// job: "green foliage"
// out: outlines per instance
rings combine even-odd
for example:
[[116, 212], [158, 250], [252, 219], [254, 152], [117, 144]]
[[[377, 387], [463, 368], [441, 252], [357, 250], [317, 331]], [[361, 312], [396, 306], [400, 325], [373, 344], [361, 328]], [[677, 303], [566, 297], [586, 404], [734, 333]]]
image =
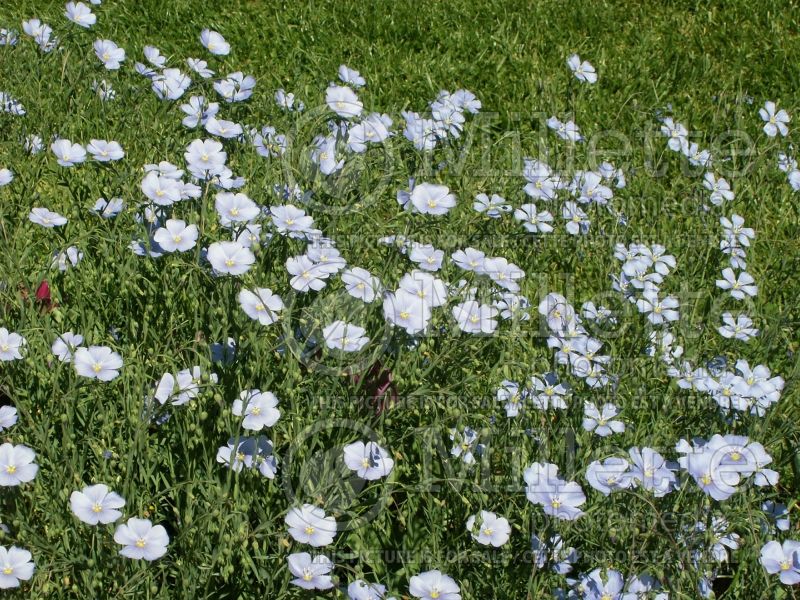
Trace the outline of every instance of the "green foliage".
[[[36, 16], [54, 26], [62, 47], [43, 55], [28, 37], [0, 50], [0, 86], [27, 106], [26, 117], [0, 114], [0, 166], [14, 170], [14, 183], [0, 192], [0, 326], [26, 335], [26, 360], [0, 364], [0, 397], [18, 408], [20, 420], [2, 439], [34, 448], [41, 471], [32, 484], [0, 490], [0, 518], [10, 531], [0, 541], [30, 549], [38, 570], [33, 579], [7, 598], [304, 598], [312, 595], [290, 586], [286, 555], [304, 550], [287, 535], [284, 516], [298, 502], [321, 503], [343, 528], [331, 549], [337, 581], [378, 580], [401, 597], [412, 575], [436, 567], [459, 581], [464, 599], [546, 597], [564, 578], [534, 567], [529, 538], [557, 532], [581, 553], [578, 568], [613, 567], [629, 575], [647, 570], [664, 579], [674, 598], [695, 598], [699, 576], [677, 533], [713, 515], [724, 515], [743, 539], [731, 562], [719, 566], [718, 596], [733, 599], [791, 597], [792, 592], [762, 570], [757, 553], [768, 537], [759, 529], [763, 499], [792, 503], [798, 493], [797, 325], [800, 314], [798, 203], [774, 162], [787, 140], [764, 137], [756, 110], [768, 99], [795, 113], [800, 48], [796, 3], [450, 1], [446, 2], [214, 2], [109, 0], [95, 8], [99, 23], [87, 31], [65, 22], [62, 3], [22, 0], [4, 7], [0, 26], [18, 29], [21, 20]], [[530, 412], [509, 420], [493, 395], [503, 378], [521, 381], [552, 369], [552, 355], [535, 315], [485, 339], [459, 334], [446, 309], [432, 323], [444, 330], [412, 350], [384, 323], [379, 302], [365, 309], [352, 303], [338, 281], [312, 297], [290, 293], [285, 258], [302, 253], [302, 243], [278, 236], [257, 254], [257, 267], [240, 279], [214, 279], [193, 253], [154, 260], [136, 257], [127, 245], [145, 229], [134, 220], [143, 165], [165, 160], [182, 165], [184, 148], [201, 133], [181, 127], [180, 102], [159, 101], [131, 66], [152, 43], [184, 71], [186, 56], [207, 57], [197, 38], [203, 27], [216, 28], [232, 45], [231, 55], [208, 60], [219, 75], [239, 70], [258, 79], [251, 101], [220, 107], [222, 117], [255, 126], [270, 124], [307, 144], [324, 127], [323, 90], [342, 62], [360, 70], [368, 84], [359, 94], [367, 110], [391, 113], [397, 126], [401, 110], [424, 110], [440, 89], [470, 88], [483, 103], [483, 112], [468, 123], [463, 139], [424, 158], [400, 136], [354, 163], [335, 186], [310, 176], [298, 150], [282, 161], [262, 159], [246, 144], [228, 146], [232, 171], [247, 178], [246, 193], [261, 205], [277, 204], [271, 186], [291, 182], [319, 191], [309, 212], [347, 258], [393, 286], [411, 265], [396, 249], [376, 244], [380, 237], [401, 234], [450, 252], [473, 244], [526, 269], [522, 291], [534, 305], [549, 291], [565, 293], [576, 307], [589, 299], [618, 310], [621, 327], [602, 335], [621, 379], [615, 389], [590, 390], [578, 382], [566, 412]], [[659, 448], [667, 455], [679, 439], [730, 432], [749, 436], [773, 454], [781, 479], [777, 489], [745, 488], [723, 504], [708, 500], [691, 481], [661, 500], [641, 492], [604, 497], [584, 484], [587, 514], [574, 523], [551, 520], [525, 498], [522, 471], [534, 461], [556, 462], [567, 477], [581, 480], [587, 463], [635, 445]], [[644, 354], [649, 335], [645, 320], [611, 290], [614, 242], [663, 243], [679, 263], [664, 285], [682, 300], [678, 336], [697, 365], [717, 355], [765, 365], [788, 381], [781, 401], [762, 418], [746, 415], [731, 427], [708, 398], [678, 390], [659, 361]], [[613, 201], [630, 225], [605, 212], [594, 213], [589, 236], [567, 236], [556, 213], [557, 234], [534, 240], [511, 218], [495, 221], [470, 209], [476, 192], [497, 192], [517, 207], [524, 202], [521, 159], [547, 148], [552, 167], [569, 171], [607, 159], [626, 169], [628, 185]], [[716, 334], [721, 312], [734, 306], [713, 284], [726, 259], [718, 250], [720, 214], [740, 213], [758, 233], [747, 259], [760, 291], [748, 309], [762, 335], [744, 346]], [[124, 513], [167, 526], [172, 541], [163, 560], [142, 564], [118, 556], [112, 525], [89, 528], [70, 514], [69, 494], [91, 483], [105, 483], [126, 498]], [[217, 447], [244, 433], [229, 406], [247, 387], [273, 391], [280, 398], [281, 419], [269, 432], [280, 463], [276, 480], [231, 472], [215, 462]], [[668, 105], [722, 161], [737, 194], [734, 204], [703, 212], [702, 170], [686, 173], [657, 132], [657, 117]], [[308, 357], [285, 347], [281, 337], [355, 313], [373, 341], [363, 357], [349, 363], [330, 353]], [[50, 343], [67, 329], [119, 351], [125, 362], [120, 377], [107, 384], [87, 381], [51, 356]], [[60, 168], [49, 151], [29, 157], [20, 142], [31, 133], [88, 142], [91, 137], [120, 141], [127, 154], [118, 164]], [[194, 365], [220, 376], [188, 405], [144, 415], [144, 401], [161, 375]], [[447, 183], [460, 201], [447, 217], [436, 219], [401, 212], [394, 196], [412, 178]], [[396, 460], [389, 480], [364, 484], [343, 467], [340, 447], [373, 434]], [[270, 287], [288, 306], [279, 323], [265, 328], [246, 318], [235, 300], [240, 288]], [[463, 523], [478, 510], [494, 510], [512, 522], [511, 543], [494, 551], [474, 544]], [[584, 400], [621, 406], [628, 430], [607, 442], [581, 429]], [[488, 450], [472, 469], [449, 457], [449, 429], [466, 425], [479, 429]], [[176, 209], [181, 219], [202, 224], [202, 244], [225, 238], [214, 217], [213, 191]], [[364, 381], [376, 359], [392, 374], [398, 401], [378, 411]], [[543, 122], [550, 115], [574, 118], [592, 144], [555, 143]], [[90, 47], [96, 38], [111, 38], [129, 54], [120, 72], [105, 72]], [[592, 61], [601, 77], [595, 86], [579, 87], [563, 62], [573, 51]], [[63, 229], [42, 229], [26, 219], [33, 206], [45, 206], [70, 218]], [[123, 197], [127, 209], [114, 220], [102, 220], [89, 212], [97, 197]], [[62, 273], [50, 268], [51, 256], [72, 244], [86, 253], [79, 267]], [[232, 337], [240, 344], [233, 365], [211, 365], [211, 344]], [[286, 115], [271, 96], [281, 86], [308, 105], [306, 116]], [[45, 311], [32, 294], [47, 278], [56, 307]], [[101, 103], [90, 85], [104, 78], [119, 97]], [[193, 74], [193, 92], [215, 97], [211, 84]], [[447, 260], [441, 277], [455, 283], [463, 274]]]

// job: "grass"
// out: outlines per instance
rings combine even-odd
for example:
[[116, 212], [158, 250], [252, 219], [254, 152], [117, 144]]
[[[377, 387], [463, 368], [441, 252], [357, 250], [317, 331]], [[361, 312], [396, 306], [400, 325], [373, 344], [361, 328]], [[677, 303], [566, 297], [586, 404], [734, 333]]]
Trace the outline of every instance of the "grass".
[[[730, 2], [718, 7], [699, 2], [457, 2], [333, 3], [112, 1], [95, 8], [99, 23], [86, 32], [64, 21], [62, 3], [22, 0], [4, 9], [0, 26], [19, 29], [21, 20], [38, 16], [62, 38], [62, 49], [44, 56], [28, 38], [0, 50], [0, 88], [21, 100], [29, 112], [23, 119], [0, 114], [0, 164], [15, 171], [14, 183], [0, 191], [0, 324], [26, 335], [27, 360], [0, 365], [0, 387], [21, 418], [3, 438], [36, 449], [40, 473], [32, 484], [0, 492], [0, 518], [10, 529], [1, 542], [31, 549], [38, 572], [16, 595], [21, 598], [309, 598], [290, 585], [285, 556], [302, 549], [288, 535], [282, 518], [296, 501], [319, 501], [347, 527], [331, 549], [339, 581], [379, 580], [400, 598], [413, 574], [437, 567], [459, 581], [464, 599], [546, 597], [564, 578], [532, 566], [529, 536], [557, 531], [582, 554], [575, 571], [609, 566], [629, 575], [649, 570], [667, 582], [673, 598], [695, 598], [699, 573], [690, 565], [686, 528], [712, 515], [724, 515], [743, 539], [729, 564], [720, 565], [715, 589], [722, 598], [780, 598], [793, 594], [758, 565], [760, 503], [769, 497], [789, 504], [798, 494], [797, 424], [799, 205], [774, 160], [795, 139], [765, 138], [756, 110], [768, 99], [795, 114], [800, 43], [795, 2]], [[278, 237], [258, 255], [258, 268], [239, 281], [219, 281], [189, 258], [142, 259], [129, 252], [142, 165], [165, 160], [182, 165], [185, 146], [199, 134], [181, 127], [179, 103], [160, 102], [132, 69], [145, 44], [157, 45], [175, 67], [187, 56], [206, 57], [196, 38], [204, 26], [220, 30], [234, 47], [229, 56], [211, 61], [219, 74], [240, 70], [257, 78], [256, 95], [246, 103], [220, 107], [223, 117], [254, 125], [271, 124], [307, 143], [325, 124], [317, 108], [340, 63], [357, 68], [368, 81], [360, 96], [368, 110], [387, 112], [399, 123], [401, 110], [424, 110], [440, 89], [470, 88], [483, 103], [483, 113], [469, 122], [462, 143], [423, 157], [397, 138], [333, 185], [311, 179], [298, 152], [281, 161], [265, 161], [244, 145], [229, 149], [231, 168], [249, 180], [245, 192], [261, 204], [275, 203], [271, 185], [291, 181], [319, 190], [309, 211], [350, 262], [368, 269], [393, 286], [410, 265], [396, 250], [376, 244], [378, 238], [399, 233], [449, 252], [471, 245], [514, 262], [527, 271], [522, 291], [534, 304], [550, 290], [566, 294], [576, 307], [590, 299], [618, 310], [621, 326], [602, 335], [620, 378], [617, 388], [592, 392], [576, 381], [576, 392], [565, 413], [530, 412], [509, 420], [493, 396], [502, 379], [522, 380], [553, 369], [553, 358], [535, 318], [487, 339], [457, 334], [445, 310], [433, 322], [445, 330], [411, 350], [385, 325], [378, 304], [357, 316], [338, 283], [311, 297], [292, 295], [282, 263], [303, 251], [300, 243]], [[633, 492], [604, 498], [584, 484], [587, 514], [575, 523], [549, 521], [523, 496], [522, 470], [534, 461], [548, 460], [579, 481], [588, 462], [615, 451], [580, 428], [583, 399], [620, 405], [629, 429], [611, 442], [620, 448], [649, 445], [668, 454], [679, 439], [734, 431], [761, 442], [774, 457], [782, 479], [776, 489], [746, 488], [723, 504], [707, 500], [691, 481], [663, 500]], [[677, 390], [658, 361], [646, 356], [646, 321], [611, 290], [613, 244], [633, 241], [664, 244], [679, 263], [664, 285], [683, 300], [677, 335], [697, 365], [718, 355], [765, 365], [788, 381], [782, 399], [763, 419], [747, 417], [728, 425], [708, 399]], [[629, 185], [613, 199], [628, 225], [603, 212], [593, 213], [592, 234], [577, 239], [562, 232], [534, 241], [509, 217], [497, 223], [470, 210], [476, 192], [500, 193], [516, 206], [524, 202], [521, 158], [535, 155], [568, 172], [607, 159], [626, 170]], [[172, 541], [165, 559], [143, 565], [118, 557], [111, 526], [91, 531], [69, 513], [69, 493], [93, 482], [105, 482], [126, 498], [125, 516], [145, 516], [167, 527]], [[229, 406], [240, 390], [251, 387], [276, 392], [284, 416], [270, 432], [281, 466], [274, 482], [246, 473], [234, 476], [215, 462], [216, 449], [239, 430]], [[719, 215], [741, 214], [758, 233], [747, 262], [761, 289], [747, 309], [763, 333], [747, 346], [724, 340], [716, 333], [722, 311], [737, 307], [713, 286], [726, 259], [718, 250]], [[198, 364], [210, 369], [210, 344], [230, 337], [240, 341], [236, 363], [213, 367], [220, 381], [159, 427], [142, 420], [142, 401], [161, 374]], [[722, 209], [699, 210], [707, 195], [700, 172], [681, 164], [657, 133], [657, 116], [671, 113], [717, 156], [732, 156], [716, 169], [733, 183], [737, 200]], [[365, 358], [342, 364], [327, 354], [302, 360], [282, 346], [281, 334], [350, 314], [375, 340]], [[127, 157], [112, 168], [60, 169], [49, 152], [31, 158], [21, 152], [20, 139], [29, 132], [87, 142], [91, 137], [119, 140]], [[72, 328], [91, 343], [113, 345], [126, 360], [120, 377], [107, 385], [86, 383], [68, 366], [52, 361], [49, 348], [54, 337]], [[363, 486], [332, 463], [343, 445], [372, 433], [395, 454], [396, 469], [385, 483]], [[450, 216], [436, 220], [402, 213], [393, 198], [410, 177], [447, 183], [460, 199]], [[263, 329], [245, 317], [234, 300], [240, 285], [271, 287], [288, 305], [280, 323]], [[514, 526], [510, 544], [486, 552], [470, 539], [463, 522], [480, 508], [504, 514]], [[471, 470], [448, 458], [450, 426], [479, 428], [489, 451]], [[392, 371], [397, 404], [377, 415], [363, 377], [375, 359]], [[571, 147], [550, 135], [542, 121], [552, 115], [574, 118], [590, 143]], [[128, 51], [122, 71], [104, 72], [90, 48], [99, 37], [112, 39]], [[578, 86], [563, 63], [573, 51], [595, 64], [601, 79], [593, 87]], [[46, 206], [71, 218], [64, 231], [44, 230], [26, 221], [32, 206]], [[80, 267], [62, 274], [49, 269], [51, 253], [72, 243], [86, 252]], [[294, 118], [276, 108], [271, 94], [282, 86], [308, 105], [307, 116]], [[110, 222], [87, 212], [100, 197], [122, 196], [129, 209]], [[59, 307], [47, 313], [27, 297], [46, 277]], [[113, 84], [119, 99], [101, 104], [90, 87], [102, 77]], [[223, 235], [210, 220], [203, 236], [213, 241]], [[455, 283], [462, 274], [447, 264], [441, 276]], [[189, 206], [181, 214], [194, 223], [201, 217]]]

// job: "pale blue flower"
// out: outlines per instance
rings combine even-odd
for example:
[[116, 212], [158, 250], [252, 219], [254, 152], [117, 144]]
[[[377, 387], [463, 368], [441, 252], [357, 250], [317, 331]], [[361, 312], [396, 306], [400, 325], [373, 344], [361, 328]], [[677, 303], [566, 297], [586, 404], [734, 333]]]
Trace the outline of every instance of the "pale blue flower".
[[209, 29], [202, 29], [200, 36], [200, 40], [202, 44], [211, 54], [221, 56], [229, 54], [230, 50], [230, 45], [220, 33]]
[[117, 510], [125, 505], [125, 500], [102, 483], [91, 486], [84, 487], [82, 491], [73, 491], [70, 497], [70, 503], [73, 514], [85, 523], [91, 525], [106, 524], [114, 522], [122, 516], [122, 512]]
[[119, 47], [112, 40], [98, 39], [93, 45], [96, 56], [102, 62], [106, 69], [111, 70], [118, 70], [121, 65], [120, 63], [125, 60], [125, 50]]
[[119, 525], [114, 534], [114, 541], [124, 547], [118, 553], [130, 559], [143, 559], [149, 561], [157, 560], [166, 554], [168, 545], [170, 540], [165, 528], [160, 525], [153, 526], [152, 522], [146, 519], [130, 518], [127, 523]]

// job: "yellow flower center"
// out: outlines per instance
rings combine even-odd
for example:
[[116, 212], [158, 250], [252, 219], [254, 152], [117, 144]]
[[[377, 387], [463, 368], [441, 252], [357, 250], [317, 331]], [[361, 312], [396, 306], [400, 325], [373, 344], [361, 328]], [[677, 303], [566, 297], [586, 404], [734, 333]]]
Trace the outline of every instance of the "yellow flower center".
[[94, 503], [92, 507], [92, 511], [95, 513], [100, 513], [102, 510], [102, 506], [98, 503]]
[[308, 536], [309, 535], [313, 534], [315, 530], [313, 526], [308, 525], [307, 527], [306, 525], [305, 532]]
[[401, 311], [399, 315], [401, 319], [407, 319], [410, 317], [410, 313], [407, 311]]
[[225, 265], [228, 267], [233, 267], [235, 263], [235, 262], [233, 259], [229, 258], [225, 260]]
[[255, 305], [256, 312], [257, 311], [263, 311], [265, 310], [265, 306], [261, 303], [259, 303]]
[[3, 570], [3, 574], [6, 575], [10, 575], [13, 573], [13, 569], [12, 568], [7, 566]]
[[99, 373], [102, 369], [102, 365], [99, 363], [95, 363], [92, 365], [92, 369], [95, 373]]
[[144, 548], [146, 544], [145, 540], [142, 538], [140, 538], [136, 540], [135, 544], [137, 548]]
[[16, 472], [17, 468], [15, 465], [7, 465], [5, 471], [9, 474], [13, 474]]

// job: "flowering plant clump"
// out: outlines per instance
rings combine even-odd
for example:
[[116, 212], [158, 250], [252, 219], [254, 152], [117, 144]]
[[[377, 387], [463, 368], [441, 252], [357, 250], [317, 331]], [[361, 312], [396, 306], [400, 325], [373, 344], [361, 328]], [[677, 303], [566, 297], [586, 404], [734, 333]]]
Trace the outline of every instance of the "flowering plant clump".
[[383, 11], [351, 0], [311, 10], [297, 2], [260, 10], [251, 3], [171, 2], [165, 9], [130, 0], [88, 0], [48, 6], [21, 0], [0, 17], [0, 598], [318, 598], [459, 600], [534, 598], [637, 600], [677, 598], [788, 599], [800, 589], [798, 370], [798, 170], [792, 80], [782, 75], [800, 56], [791, 15], [744, 6], [687, 11], [682, 7], [578, 3], [396, 2]]

